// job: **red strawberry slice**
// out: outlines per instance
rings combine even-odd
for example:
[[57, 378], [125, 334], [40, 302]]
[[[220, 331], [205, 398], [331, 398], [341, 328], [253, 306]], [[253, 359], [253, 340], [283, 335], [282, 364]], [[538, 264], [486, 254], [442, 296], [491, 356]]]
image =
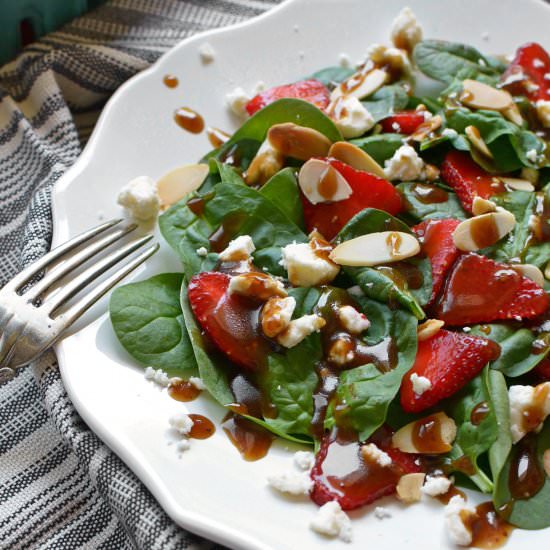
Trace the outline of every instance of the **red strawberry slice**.
[[243, 296], [228, 293], [228, 288], [231, 276], [217, 272], [203, 272], [193, 277], [188, 286], [188, 296], [191, 308], [199, 324], [205, 333], [222, 352], [232, 361], [248, 369], [256, 370], [264, 363], [270, 348], [270, 344], [261, 334], [258, 321], [259, 312], [262, 305]]
[[472, 159], [468, 153], [456, 150], [452, 150], [446, 155], [445, 159], [440, 168], [442, 178], [449, 186], [453, 187], [463, 206], [468, 212], [472, 213], [472, 203], [475, 196], [487, 199], [494, 195], [506, 191], [501, 181], [485, 171]]
[[[462, 333], [452, 332], [442, 329], [432, 337], [419, 343], [415, 362], [412, 368], [403, 378], [400, 393], [401, 406], [406, 412], [418, 413], [432, 406], [460, 390], [466, 383], [477, 375], [489, 361], [496, 359], [500, 353], [500, 346], [492, 341], [487, 339]], [[428, 378], [431, 383], [431, 388], [419, 395], [414, 392], [411, 377], [413, 373]]]
[[[381, 449], [388, 453], [392, 459], [392, 463], [387, 466], [382, 466], [371, 460], [365, 461], [361, 454], [361, 445], [355, 437], [344, 435], [336, 435], [332, 433], [325, 436], [322, 440], [320, 448], [316, 456], [316, 461], [311, 473], [311, 477], [314, 483], [311, 498], [319, 506], [336, 499], [344, 510], [352, 510], [372, 502], [384, 496], [394, 493], [398, 481], [401, 476], [407, 473], [420, 472], [420, 468], [415, 462], [416, 455], [408, 455], [396, 449], [389, 449], [390, 438], [383, 437], [389, 441], [383, 444], [374, 436], [368, 441], [373, 441]], [[390, 430], [382, 428], [385, 432]]]
[[252, 115], [267, 105], [279, 99], [286, 98], [298, 98], [309, 102], [324, 110], [328, 106], [330, 99], [330, 92], [323, 83], [313, 79], [301, 81], [291, 84], [278, 86], [260, 93], [254, 97], [247, 103], [246, 108], [249, 115]]
[[401, 211], [402, 205], [401, 197], [393, 185], [386, 180], [364, 171], [357, 170], [346, 164], [335, 159], [325, 159], [345, 178], [352, 190], [352, 195], [347, 199], [341, 201], [313, 204], [301, 193], [304, 216], [307, 229], [311, 231], [316, 228], [326, 239], [332, 239], [352, 217], [364, 209], [369, 207], [379, 209], [395, 215]]
[[436, 316], [450, 325], [462, 325], [489, 322], [500, 319], [522, 319], [535, 317], [545, 312], [549, 305], [549, 297], [543, 289], [530, 279], [521, 275], [510, 267], [473, 253], [460, 256], [453, 267], [444, 288], [434, 308]]
[[428, 304], [433, 302], [441, 289], [445, 280], [446, 274], [461, 253], [456, 247], [453, 240], [452, 235], [454, 231], [459, 224], [461, 220], [453, 219], [442, 219], [440, 220], [427, 220], [413, 227], [412, 229], [419, 239], [421, 243], [423, 252], [427, 255], [430, 260], [432, 269], [432, 293]]
[[550, 356], [546, 356], [532, 371], [540, 378], [546, 381], [550, 381]]
[[409, 135], [413, 133], [425, 120], [424, 116], [421, 112], [409, 110], [411, 111], [404, 111], [398, 112], [380, 121], [381, 126], [384, 133], [397, 133]]
[[501, 82], [505, 83], [505, 88], [514, 95], [525, 95], [530, 101], [545, 100], [550, 100], [550, 81], [546, 75], [550, 74], [550, 56], [546, 50], [538, 43], [528, 43], [518, 48], [514, 59], [502, 76]]

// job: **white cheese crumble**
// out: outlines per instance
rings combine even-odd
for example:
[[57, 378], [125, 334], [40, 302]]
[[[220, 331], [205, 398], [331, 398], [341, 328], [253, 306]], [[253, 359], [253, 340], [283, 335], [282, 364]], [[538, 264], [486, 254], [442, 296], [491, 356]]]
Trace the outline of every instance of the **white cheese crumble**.
[[426, 377], [422, 376], [418, 376], [416, 373], [412, 373], [410, 379], [412, 386], [414, 394], [418, 397], [430, 389], [431, 389], [432, 385], [431, 381]]
[[391, 512], [386, 508], [381, 506], [377, 506], [374, 511], [374, 515], [377, 519], [382, 520], [387, 518], [391, 518], [392, 516]]
[[225, 95], [226, 103], [234, 114], [240, 117], [247, 117], [246, 104], [251, 100], [251, 96], [241, 87], [238, 87]]
[[198, 377], [190, 377], [188, 381], [191, 384], [197, 389], [202, 391], [206, 389], [206, 386], [202, 379]]
[[297, 345], [312, 333], [317, 332], [326, 324], [325, 320], [321, 317], [312, 313], [311, 315], [305, 315], [290, 322], [289, 326], [281, 333], [277, 337], [278, 342], [283, 346], [287, 348], [291, 348]]
[[[524, 385], [514, 385], [510, 386], [508, 391], [510, 411], [510, 426], [513, 443], [516, 443], [526, 435], [527, 431], [527, 426], [525, 426], [525, 417], [529, 410], [538, 400], [536, 396], [537, 392], [547, 392], [545, 400], [541, 405], [541, 416], [545, 418], [550, 414], [550, 382], [545, 382], [535, 387]], [[534, 429], [539, 429], [540, 425]]]
[[146, 379], [155, 383], [162, 387], [166, 387], [171, 383], [171, 379], [164, 370], [160, 369], [155, 369], [149, 365], [145, 370], [144, 375]]
[[216, 54], [215, 50], [210, 43], [206, 42], [201, 44], [198, 49], [201, 60], [205, 65], [214, 61]]
[[367, 330], [370, 326], [370, 322], [366, 316], [358, 311], [353, 306], [345, 305], [338, 309], [338, 316], [345, 329], [352, 334], [359, 334]]
[[373, 443], [369, 443], [362, 446], [361, 451], [363, 458], [369, 460], [378, 464], [382, 467], [386, 467], [392, 465], [392, 460], [389, 454], [388, 454]]
[[409, 7], [404, 7], [394, 20], [391, 29], [391, 38], [395, 46], [399, 48], [405, 48], [411, 52], [416, 44], [422, 40], [423, 33], [421, 28], [417, 21], [416, 17]]
[[295, 466], [301, 470], [309, 471], [313, 466], [315, 461], [315, 457], [313, 453], [308, 451], [297, 451], [294, 455], [293, 461]]
[[533, 149], [528, 150], [525, 156], [531, 162], [536, 163], [538, 155], [536, 149], [533, 148]]
[[282, 472], [278, 474], [270, 475], [267, 479], [269, 486], [280, 492], [297, 496], [300, 495], [308, 495], [313, 487], [313, 481], [307, 471], [298, 472], [292, 471]]
[[448, 492], [450, 488], [452, 483], [450, 479], [444, 476], [426, 476], [425, 481], [421, 489], [422, 493], [426, 494], [433, 497], [444, 494]]
[[343, 52], [344, 53], [340, 53], [339, 58], [339, 66], [343, 68], [350, 68], [352, 65], [350, 57], [348, 54]]
[[341, 540], [348, 543], [352, 541], [352, 531], [351, 520], [341, 508], [340, 504], [336, 501], [330, 501], [320, 507], [316, 515], [310, 523], [310, 528], [314, 531], [322, 535], [330, 537], [334, 537], [338, 536]]
[[208, 251], [204, 246], [202, 247], [201, 247], [196, 250], [196, 254], [200, 257], [206, 257], [208, 253]]
[[544, 77], [545, 80], [550, 80], [550, 72], [549, 72], [545, 74]]
[[536, 110], [538, 118], [542, 125], [546, 128], [550, 128], [550, 100], [538, 100], [536, 103]]
[[294, 297], [272, 297], [266, 303], [261, 312], [261, 322], [263, 330], [268, 337], [273, 337], [279, 334], [289, 326], [296, 306], [296, 301]]
[[355, 285], [347, 289], [348, 294], [352, 296], [353, 297], [363, 297], [364, 293], [359, 285]]
[[358, 137], [362, 135], [373, 127], [375, 123], [374, 119], [371, 114], [357, 98], [350, 95], [340, 97], [336, 100], [337, 104], [334, 115], [334, 123], [340, 131], [343, 137], [348, 139]]
[[449, 138], [452, 139], [456, 138], [458, 136], [458, 132], [455, 130], [451, 128], [445, 128], [441, 133], [441, 135]]
[[287, 270], [289, 281], [295, 286], [311, 287], [331, 282], [339, 273], [340, 267], [333, 262], [322, 257], [317, 254], [309, 243], [295, 243], [295, 242], [282, 248], [282, 256], [281, 265]]
[[176, 446], [176, 451], [180, 454], [190, 449], [191, 445], [191, 444], [189, 439], [183, 439], [177, 443]]
[[401, 128], [399, 124], [400, 123], [394, 122], [391, 125], [392, 129], [396, 132], [399, 133], [401, 132]]
[[411, 181], [419, 179], [423, 179], [424, 161], [419, 157], [414, 148], [409, 145], [403, 144], [394, 154], [391, 158], [385, 161], [384, 173], [387, 179], [392, 181], [396, 180], [405, 181]]
[[153, 179], [147, 176], [140, 176], [127, 183], [120, 191], [117, 200], [118, 204], [126, 208], [133, 219], [140, 221], [147, 221], [155, 218], [158, 214], [160, 206], [160, 202], [155, 183]]
[[[253, 289], [252, 279], [245, 274], [240, 275], [236, 275], [231, 278], [228, 288], [229, 294], [234, 294], [249, 295], [251, 292], [251, 288]], [[267, 277], [261, 281], [266, 292], [269, 291], [273, 293], [273, 295], [286, 295], [286, 291], [282, 282], [274, 277]]]
[[219, 255], [219, 259], [222, 261], [241, 261], [249, 259], [251, 255], [255, 250], [255, 246], [252, 239], [249, 235], [242, 235], [230, 241], [228, 246]]
[[544, 62], [539, 58], [535, 58], [532, 64], [534, 68], [540, 68], [544, 66]]
[[463, 522], [461, 516], [461, 512], [475, 513], [475, 509], [465, 503], [466, 502], [463, 497], [456, 495], [451, 498], [445, 509], [445, 522], [448, 534], [454, 544], [465, 546], [469, 546], [472, 541], [472, 534]]
[[181, 435], [186, 436], [190, 433], [194, 423], [188, 414], [183, 412], [180, 412], [173, 415], [169, 418], [169, 423], [171, 427]]

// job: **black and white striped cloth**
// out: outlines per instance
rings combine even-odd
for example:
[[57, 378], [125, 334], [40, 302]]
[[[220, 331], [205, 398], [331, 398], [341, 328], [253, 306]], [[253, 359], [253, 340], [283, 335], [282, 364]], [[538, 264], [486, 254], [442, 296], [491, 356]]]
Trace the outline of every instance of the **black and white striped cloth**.
[[[0, 70], [0, 287], [16, 273], [48, 250], [52, 231], [50, 197], [53, 184], [76, 160], [106, 99], [127, 79], [153, 62], [164, 52], [180, 40], [196, 32], [237, 22], [258, 14], [275, 5], [279, 0], [113, 0], [30, 46], [14, 61]], [[178, 528], [165, 514], [147, 490], [126, 466], [86, 426], [71, 404], [61, 381], [54, 355], [50, 352], [29, 368], [20, 370], [15, 379], [0, 387], [0, 549], [70, 549], [81, 548], [146, 549], [205, 548], [213, 545]]]

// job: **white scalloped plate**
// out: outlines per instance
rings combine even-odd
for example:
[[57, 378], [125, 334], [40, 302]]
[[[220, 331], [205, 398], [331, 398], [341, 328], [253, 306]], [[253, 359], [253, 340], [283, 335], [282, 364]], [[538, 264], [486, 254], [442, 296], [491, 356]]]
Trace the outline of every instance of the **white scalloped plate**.
[[[338, 63], [340, 53], [347, 52], [355, 61], [361, 58], [370, 42], [387, 42], [391, 22], [404, 4], [399, 0], [296, 0], [287, 2], [263, 16], [240, 25], [199, 35], [181, 43], [150, 68], [123, 85], [108, 103], [87, 146], [77, 163], [54, 187], [54, 245], [97, 223], [100, 211], [107, 219], [122, 214], [116, 203], [117, 190], [130, 179], [143, 173], [156, 178], [177, 165], [198, 160], [210, 147], [205, 136], [188, 134], [172, 122], [174, 108], [188, 105], [203, 115], [208, 125], [230, 130], [237, 126], [224, 105], [224, 94], [238, 85], [251, 90], [260, 79], [269, 85], [293, 81], [320, 68]], [[192, 531], [232, 547], [256, 549], [356, 548], [363, 547], [392, 550], [398, 547], [438, 550], [449, 547], [444, 532], [442, 506], [432, 502], [406, 508], [388, 499], [382, 503], [392, 511], [391, 519], [375, 520], [370, 508], [353, 514], [354, 543], [350, 545], [322, 538], [307, 529], [316, 507], [308, 501], [291, 501], [276, 495], [265, 486], [267, 473], [292, 467], [292, 450], [284, 443], [276, 443], [266, 458], [254, 463], [244, 462], [220, 429], [209, 440], [192, 442], [192, 449], [178, 459], [173, 446], [167, 445], [167, 417], [184, 407], [146, 381], [141, 371], [116, 341], [105, 313], [106, 299], [87, 318], [88, 326], [59, 343], [57, 349], [63, 380], [78, 411], [94, 431], [120, 456], [147, 486], [174, 521]], [[475, 0], [451, 1], [409, 0], [428, 37], [468, 42], [490, 53], [512, 52], [520, 43], [537, 39], [549, 48], [550, 9], [539, 0]], [[157, 273], [178, 270], [178, 262], [165, 246], [132, 279], [142, 279]], [[550, 541], [549, 531], [514, 532], [507, 548], [519, 548], [524, 543], [538, 548]], [[188, 409], [219, 421], [224, 412], [206, 396], [190, 403]], [[212, 45], [217, 55], [213, 63], [202, 65], [197, 48], [206, 41]], [[178, 89], [167, 89], [161, 81], [170, 72], [181, 80]]]

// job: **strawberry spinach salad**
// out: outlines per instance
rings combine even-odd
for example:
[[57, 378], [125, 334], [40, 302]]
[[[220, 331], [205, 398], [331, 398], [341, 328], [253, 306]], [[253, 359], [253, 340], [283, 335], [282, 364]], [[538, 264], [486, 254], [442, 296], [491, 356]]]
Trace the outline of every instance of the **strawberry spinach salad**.
[[[448, 502], [445, 514], [451, 540], [461, 545], [487, 545], [487, 537], [504, 543], [511, 526], [534, 530], [550, 526], [550, 412], [549, 299], [550, 281], [550, 55], [537, 43], [524, 44], [510, 60], [488, 57], [468, 45], [420, 39], [419, 31], [395, 24], [392, 48], [374, 44], [360, 67], [328, 67], [297, 82], [263, 91], [246, 103], [247, 120], [226, 142], [200, 160], [209, 170], [198, 187], [165, 210], [158, 219], [162, 234], [182, 263], [182, 272], [164, 274], [119, 288], [112, 295], [109, 314], [121, 344], [139, 362], [181, 378], [199, 376], [209, 393], [228, 410], [278, 437], [312, 446], [314, 465], [296, 484], [273, 483], [282, 491], [308, 494], [316, 504], [341, 514], [393, 493], [404, 503], [417, 502], [423, 493]], [[415, 95], [415, 78], [427, 77], [439, 84], [428, 98]], [[473, 508], [458, 487], [475, 488], [491, 502]], [[311, 523], [320, 533], [350, 538], [343, 529]]]

